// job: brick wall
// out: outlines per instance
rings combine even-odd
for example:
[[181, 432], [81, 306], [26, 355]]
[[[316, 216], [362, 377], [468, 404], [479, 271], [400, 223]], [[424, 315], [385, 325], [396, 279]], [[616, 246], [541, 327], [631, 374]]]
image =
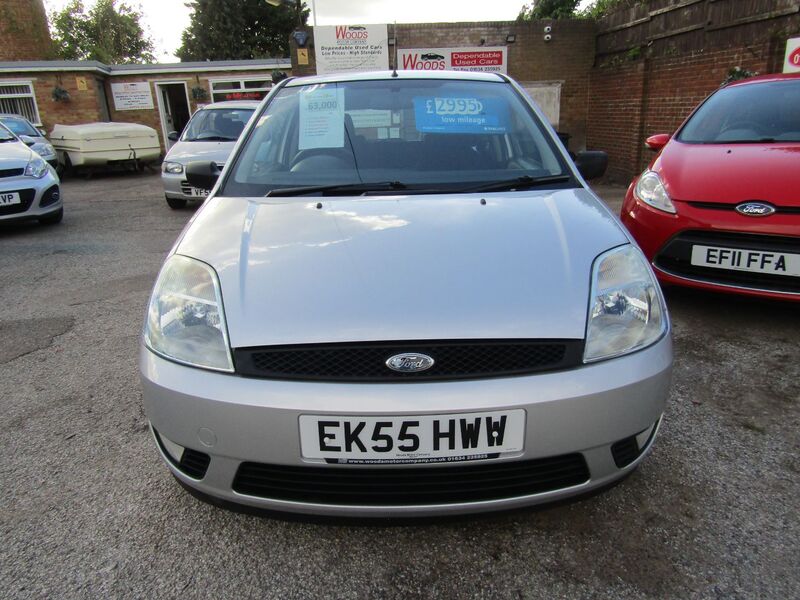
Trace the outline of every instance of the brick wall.
[[[763, 74], [777, 72], [782, 68], [786, 39], [800, 33], [800, 16], [797, 9], [759, 13], [734, 0], [719, 0], [703, 3], [670, 4], [664, 0], [654, 0], [649, 4], [626, 9], [599, 23], [597, 64], [589, 76], [588, 148], [606, 150], [609, 154], [608, 180], [626, 182], [643, 170], [653, 155], [644, 145], [644, 138], [655, 133], [673, 133], [699, 103], [722, 84], [731, 68], [738, 67]], [[683, 15], [681, 11], [695, 11], [704, 6], [705, 13]], [[690, 18], [697, 20], [697, 24], [687, 27]]]
[[587, 145], [589, 149], [606, 151], [609, 155], [609, 168], [606, 176], [613, 180], [622, 180], [626, 178], [628, 165], [638, 163], [638, 149], [641, 144], [641, 120], [644, 107], [643, 100], [645, 77], [644, 63], [626, 65], [610, 69], [599, 69], [592, 72], [589, 82], [588, 122]]
[[52, 58], [53, 50], [43, 0], [1, 0], [0, 5], [0, 49], [0, 61], [29, 60], [44, 60]]
[[[32, 83], [37, 106], [41, 121], [43, 126], [49, 133], [55, 124], [70, 124], [91, 122], [100, 120], [100, 108], [97, 91], [98, 84], [95, 74], [77, 71], [75, 72], [45, 73], [26, 73], [4, 74], [0, 75], [0, 80], [11, 81], [18, 80]], [[70, 99], [66, 102], [57, 102], [52, 97], [52, 89], [57, 86], [63, 88], [69, 93]], [[86, 83], [86, 90], [79, 89], [79, 80]]]

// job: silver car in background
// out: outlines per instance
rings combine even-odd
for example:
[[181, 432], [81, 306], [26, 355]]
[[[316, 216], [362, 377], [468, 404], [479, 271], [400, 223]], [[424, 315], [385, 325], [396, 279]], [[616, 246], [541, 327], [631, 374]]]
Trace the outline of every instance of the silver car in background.
[[407, 71], [289, 79], [274, 88], [246, 130], [221, 178], [213, 162], [192, 163], [186, 168], [189, 185], [215, 190], [181, 235], [162, 268], [149, 303], [140, 354], [144, 404], [158, 450], [174, 476], [193, 493], [212, 502], [292, 512], [380, 517], [490, 511], [553, 501], [604, 487], [633, 470], [652, 446], [665, 407], [672, 366], [670, 325], [662, 293], [644, 256], [617, 219], [584, 183], [606, 170], [605, 153], [580, 152], [574, 165], [537, 107], [517, 84], [502, 74]]
[[63, 215], [63, 205], [59, 185], [60, 181], [55, 169], [4, 125], [0, 122], [0, 223], [16, 220], [37, 220], [42, 224], [55, 224], [61, 222]]
[[209, 193], [208, 189], [193, 187], [186, 182], [185, 167], [191, 161], [211, 161], [221, 170], [240, 135], [259, 103], [244, 101], [226, 101], [210, 104], [196, 111], [180, 136], [172, 131], [169, 138], [175, 142], [168, 152], [162, 164], [162, 180], [168, 205], [174, 209], [184, 208], [189, 200], [203, 200]]
[[16, 135], [55, 169], [60, 173], [60, 168], [57, 155], [55, 150], [42, 131], [38, 130], [27, 118], [14, 114], [0, 114], [0, 124], [4, 125]]

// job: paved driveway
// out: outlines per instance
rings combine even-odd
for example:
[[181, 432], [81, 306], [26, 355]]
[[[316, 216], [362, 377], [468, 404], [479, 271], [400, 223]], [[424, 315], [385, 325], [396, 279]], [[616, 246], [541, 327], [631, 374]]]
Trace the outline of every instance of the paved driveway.
[[[653, 454], [634, 475], [604, 494], [557, 507], [399, 526], [302, 522], [241, 515], [204, 505], [181, 490], [158, 459], [143, 416], [136, 365], [137, 344], [145, 303], [160, 261], [193, 211], [170, 211], [163, 200], [157, 175], [99, 177], [91, 181], [71, 180], [65, 183], [66, 217], [60, 227], [0, 226], [0, 462], [0, 595], [6, 598], [130, 597], [135, 598], [467, 597], [574, 598], [795, 598], [800, 596], [800, 462], [798, 458], [800, 387], [800, 307], [674, 290], [667, 292], [675, 327], [676, 365], [674, 385], [661, 434]], [[613, 202], [622, 198], [620, 188], [600, 189]]]

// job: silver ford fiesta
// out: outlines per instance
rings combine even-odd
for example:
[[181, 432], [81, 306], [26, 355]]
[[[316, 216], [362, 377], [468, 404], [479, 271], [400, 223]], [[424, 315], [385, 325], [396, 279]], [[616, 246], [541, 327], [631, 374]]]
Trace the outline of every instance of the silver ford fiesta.
[[248, 124], [221, 175], [214, 162], [189, 163], [185, 172], [191, 186], [214, 190], [179, 238], [161, 270], [148, 307], [140, 357], [145, 406], [157, 448], [174, 476], [194, 494], [216, 503], [304, 513], [382, 517], [489, 511], [547, 502], [584, 493], [609, 484], [633, 470], [653, 445], [668, 393], [672, 361], [669, 320], [661, 291], [635, 242], [584, 181], [603, 174], [607, 158], [600, 152], [581, 152], [573, 163], [539, 110], [515, 82], [499, 74], [393, 72], [289, 79], [274, 88]]

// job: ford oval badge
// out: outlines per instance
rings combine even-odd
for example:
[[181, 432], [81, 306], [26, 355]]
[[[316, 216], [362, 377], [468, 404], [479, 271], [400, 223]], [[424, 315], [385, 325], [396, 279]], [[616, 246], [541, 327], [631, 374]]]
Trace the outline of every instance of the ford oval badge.
[[434, 364], [434, 359], [428, 355], [417, 353], [402, 353], [390, 357], [385, 363], [387, 367], [397, 372], [410, 373], [425, 371], [431, 368]]
[[771, 205], [761, 202], [754, 202], [752, 201], [739, 204], [735, 208], [736, 211], [742, 215], [758, 217], [771, 215], [776, 212], [776, 209]]

